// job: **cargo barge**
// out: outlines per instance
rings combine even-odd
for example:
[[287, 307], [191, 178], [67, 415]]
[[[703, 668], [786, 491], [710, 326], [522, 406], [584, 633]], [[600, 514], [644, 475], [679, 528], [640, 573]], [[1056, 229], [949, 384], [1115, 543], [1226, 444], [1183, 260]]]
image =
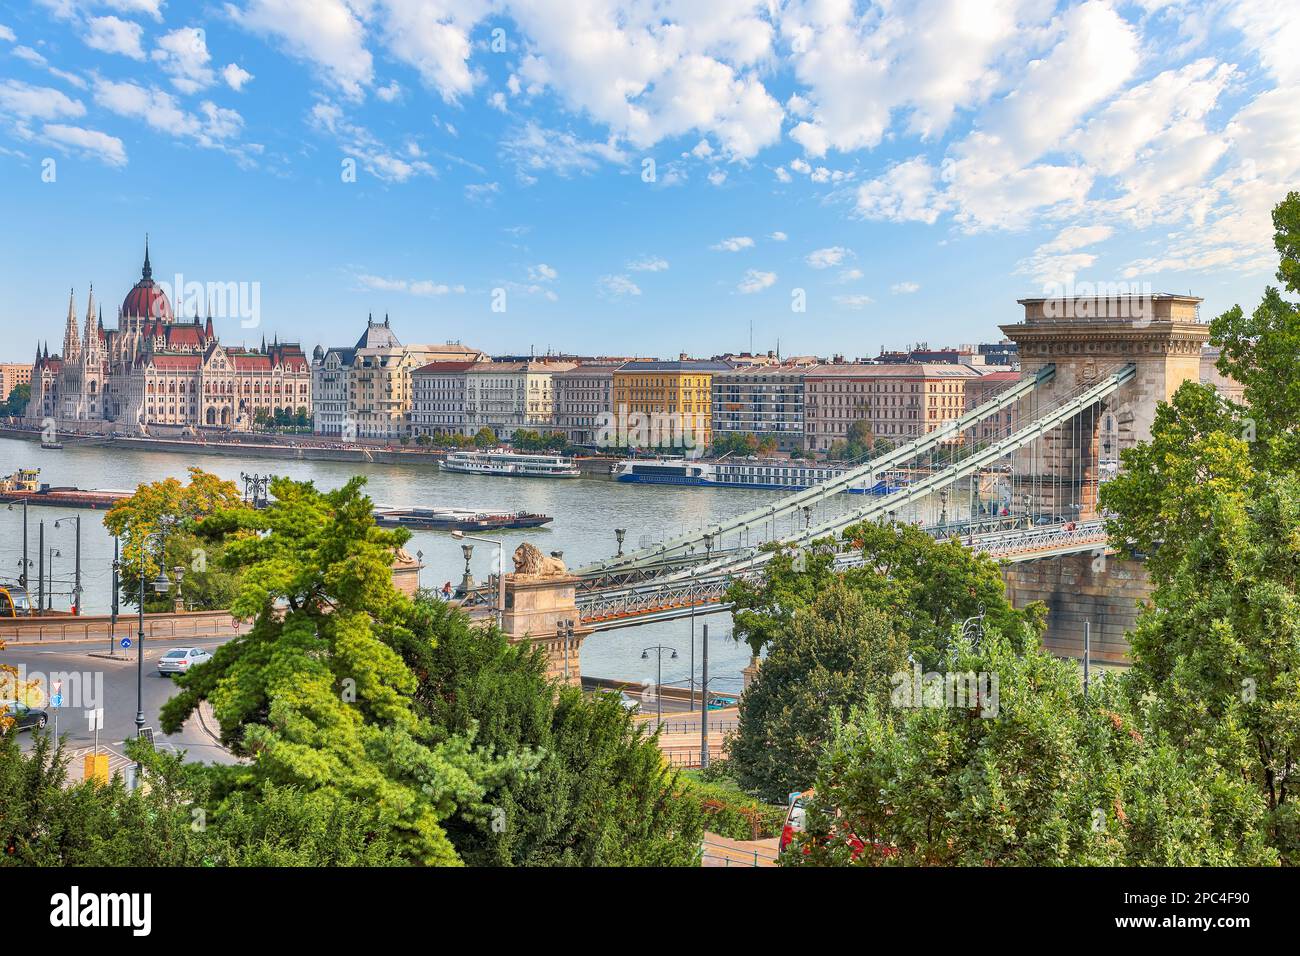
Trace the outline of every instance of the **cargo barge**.
[[39, 469], [21, 469], [0, 480], [0, 503], [16, 503], [25, 502], [30, 505], [100, 510], [110, 508], [119, 501], [131, 497], [132, 491], [109, 489], [86, 490], [69, 486], [53, 486], [39, 482]]
[[451, 531], [487, 531], [542, 527], [554, 519], [546, 515], [526, 512], [494, 511], [482, 511], [447, 508], [412, 508], [390, 509], [375, 509], [374, 515], [376, 523], [385, 527], [401, 527], [414, 530]]

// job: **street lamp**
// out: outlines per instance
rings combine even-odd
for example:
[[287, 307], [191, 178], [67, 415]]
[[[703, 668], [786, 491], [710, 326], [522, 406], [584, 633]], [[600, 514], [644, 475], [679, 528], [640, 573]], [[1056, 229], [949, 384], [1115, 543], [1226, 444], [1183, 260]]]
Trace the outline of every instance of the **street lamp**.
[[[156, 536], [160, 541], [158, 577], [152, 582], [151, 587], [154, 592], [165, 594], [170, 587], [170, 583], [164, 571], [166, 526], [164, 523], [157, 532], [145, 535], [141, 541], [139, 575], [137, 649], [137, 708], [135, 720], [137, 739], [142, 736], [145, 721], [143, 710], [143, 662], [145, 599], [145, 559], [150, 541]], [[142, 772], [142, 765], [137, 760], [135, 781], [138, 787]]]
[[[75, 574], [73, 596], [74, 614], [79, 616], [81, 612], [82, 585], [81, 580], [81, 515], [75, 515], [72, 519], [75, 523]], [[54, 525], [56, 529], [61, 527], [62, 522], [70, 519], [64, 518], [55, 521]]]
[[[22, 501], [23, 509], [23, 554], [21, 560], [19, 582], [24, 589], [28, 589], [28, 570], [32, 563], [28, 557], [28, 499], [24, 497]], [[13, 502], [8, 505], [8, 511], [13, 511]]]
[[47, 603], [46, 610], [52, 612], [54, 591], [54, 558], [61, 557], [61, 551], [52, 546], [48, 550], [48, 576], [49, 586], [47, 590]]
[[[497, 550], [497, 563], [498, 567], [497, 576], [498, 591], [497, 598], [497, 621], [499, 629], [504, 630], [505, 592], [504, 569], [504, 543], [495, 540], [467, 534], [459, 530], [453, 530], [450, 535], [456, 540], [471, 540], [493, 545]], [[468, 575], [468, 553], [467, 556], [467, 577]]]
[[471, 569], [471, 563], [474, 546], [471, 544], [462, 544], [461, 548], [465, 563], [465, 568], [460, 588], [461, 594], [466, 594], [475, 587]]
[[622, 528], [615, 528], [614, 531], [618, 548], [616, 557], [623, 557], [623, 546], [626, 534], [626, 529]]
[[667, 650], [671, 651], [671, 659], [675, 661], [678, 657], [677, 649], [664, 645], [655, 645], [643, 649], [641, 656], [643, 660], [649, 659], [649, 650], [655, 650], [657, 658], [656, 709], [657, 726], [662, 723], [662, 702], [661, 698], [662, 680], [662, 651]]

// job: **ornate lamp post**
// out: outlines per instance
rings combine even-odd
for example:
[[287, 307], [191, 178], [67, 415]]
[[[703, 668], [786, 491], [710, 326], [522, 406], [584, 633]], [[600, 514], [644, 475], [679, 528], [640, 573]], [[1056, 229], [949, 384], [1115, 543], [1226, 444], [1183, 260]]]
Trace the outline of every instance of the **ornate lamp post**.
[[614, 532], [617, 544], [617, 552], [616, 557], [623, 557], [623, 546], [626, 534], [626, 529], [620, 528], [615, 528]]
[[463, 594], [466, 594], [475, 587], [471, 569], [471, 563], [474, 547], [472, 544], [462, 544], [461, 548], [465, 563], [465, 567], [460, 589]]

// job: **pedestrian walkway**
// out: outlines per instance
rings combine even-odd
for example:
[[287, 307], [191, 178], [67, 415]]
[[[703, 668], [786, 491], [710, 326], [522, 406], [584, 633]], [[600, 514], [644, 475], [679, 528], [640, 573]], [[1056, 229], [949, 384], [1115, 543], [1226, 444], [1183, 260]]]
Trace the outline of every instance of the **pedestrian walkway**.
[[773, 867], [777, 865], [778, 841], [776, 837], [753, 841], [742, 841], [732, 840], [715, 833], [705, 831], [703, 845], [702, 867]]

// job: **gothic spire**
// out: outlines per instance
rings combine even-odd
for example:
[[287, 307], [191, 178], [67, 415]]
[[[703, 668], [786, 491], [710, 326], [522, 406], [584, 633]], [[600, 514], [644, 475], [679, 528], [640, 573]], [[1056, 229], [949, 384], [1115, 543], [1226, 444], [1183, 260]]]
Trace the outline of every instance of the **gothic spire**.
[[65, 337], [63, 345], [63, 358], [65, 362], [74, 361], [79, 351], [79, 338], [76, 324], [75, 303], [75, 290], [70, 290], [70, 297], [68, 313], [65, 329]]
[[149, 253], [149, 244], [148, 235], [146, 232], [145, 245], [145, 256], [142, 271], [142, 279], [147, 280], [152, 280], [152, 271]]

